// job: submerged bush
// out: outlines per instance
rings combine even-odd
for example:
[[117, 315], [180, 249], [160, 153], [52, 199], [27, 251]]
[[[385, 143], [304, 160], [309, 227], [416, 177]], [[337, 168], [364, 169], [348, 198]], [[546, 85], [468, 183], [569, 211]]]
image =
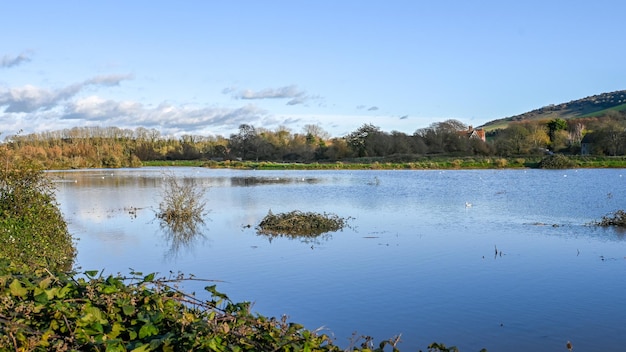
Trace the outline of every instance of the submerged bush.
[[34, 267], [47, 267], [54, 270], [71, 270], [75, 254], [74, 244], [65, 222], [56, 202], [53, 184], [41, 168], [27, 161], [11, 157], [6, 150], [0, 150], [4, 164], [0, 169], [0, 244], [0, 257], [6, 258], [17, 264]]
[[205, 212], [206, 201], [204, 199], [205, 189], [195, 183], [195, 180], [188, 178], [178, 178], [173, 175], [167, 175], [164, 179], [164, 185], [162, 193], [162, 200], [159, 205], [159, 211], [156, 216], [163, 221], [174, 230], [179, 227], [185, 227], [185, 225], [194, 225], [198, 223], [203, 223], [203, 216]]
[[318, 236], [324, 233], [337, 231], [343, 229], [347, 224], [348, 219], [342, 218], [335, 214], [329, 214], [325, 213], [321, 214], [312, 212], [302, 212], [297, 210], [287, 213], [272, 214], [271, 209], [257, 227], [257, 232], [261, 234], [272, 235], [304, 236], [313, 237]]
[[598, 226], [609, 227], [609, 226], [622, 227], [626, 227], [626, 212], [623, 210], [616, 210], [613, 214], [607, 215], [602, 217], [600, 221], [593, 223]]

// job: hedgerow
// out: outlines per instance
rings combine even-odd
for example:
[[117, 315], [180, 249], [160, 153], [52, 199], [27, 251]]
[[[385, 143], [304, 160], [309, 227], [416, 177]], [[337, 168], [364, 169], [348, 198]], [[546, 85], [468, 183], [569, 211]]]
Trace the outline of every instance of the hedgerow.
[[17, 263], [28, 266], [43, 266], [55, 269], [70, 270], [75, 255], [75, 251], [72, 237], [68, 231], [66, 223], [57, 205], [52, 182], [45, 174], [42, 169], [28, 161], [11, 156], [6, 149], [0, 147], [0, 158], [3, 162], [0, 168], [0, 244], [0, 257], [8, 258]]

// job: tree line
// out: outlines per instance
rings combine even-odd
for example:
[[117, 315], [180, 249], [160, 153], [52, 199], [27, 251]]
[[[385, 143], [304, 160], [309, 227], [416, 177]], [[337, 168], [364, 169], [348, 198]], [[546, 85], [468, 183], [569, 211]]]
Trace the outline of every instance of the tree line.
[[158, 130], [140, 127], [135, 129], [124, 129], [116, 127], [83, 127], [27, 134], [21, 134], [5, 137], [4, 144], [7, 149], [21, 157], [39, 161], [45, 168], [127, 167], [140, 166], [142, 161], [162, 160], [243, 160], [289, 162], [325, 162], [348, 161], [361, 158], [395, 158], [400, 161], [409, 161], [413, 158], [428, 156], [494, 156], [511, 157], [553, 153], [576, 154], [585, 153], [614, 156], [626, 154], [626, 112], [611, 111], [601, 116], [590, 118], [530, 120], [509, 123], [507, 127], [486, 132], [453, 119], [434, 123], [411, 134], [395, 131], [387, 132], [372, 124], [365, 124], [345, 136], [332, 138], [320, 125], [306, 125], [301, 132], [295, 133], [285, 126], [271, 130], [247, 124], [240, 125], [237, 132], [227, 137], [219, 136], [183, 135], [179, 137], [162, 136]]

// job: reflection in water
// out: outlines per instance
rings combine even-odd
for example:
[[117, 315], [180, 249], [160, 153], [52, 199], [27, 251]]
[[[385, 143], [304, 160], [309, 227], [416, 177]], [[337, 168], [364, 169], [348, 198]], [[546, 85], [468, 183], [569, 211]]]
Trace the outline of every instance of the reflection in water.
[[306, 178], [302, 177], [261, 177], [251, 176], [249, 177], [229, 177], [231, 187], [232, 186], [245, 186], [243, 187], [252, 186], [262, 185], [277, 184], [298, 184], [296, 183], [315, 184], [320, 182], [320, 179], [310, 177]]
[[166, 258], [176, 259], [182, 250], [188, 250], [192, 248], [196, 242], [202, 239], [206, 239], [204, 232], [206, 226], [203, 220], [176, 221], [168, 222], [161, 219], [160, 224], [160, 228], [163, 234], [169, 249], [165, 255]]
[[306, 236], [290, 234], [274, 233], [267, 233], [257, 232], [257, 235], [266, 238], [270, 244], [274, 239], [279, 238], [286, 238], [292, 240], [297, 240], [303, 243], [314, 245], [319, 245], [324, 242], [329, 241], [332, 237], [332, 233], [327, 233], [321, 234], [314, 236]]

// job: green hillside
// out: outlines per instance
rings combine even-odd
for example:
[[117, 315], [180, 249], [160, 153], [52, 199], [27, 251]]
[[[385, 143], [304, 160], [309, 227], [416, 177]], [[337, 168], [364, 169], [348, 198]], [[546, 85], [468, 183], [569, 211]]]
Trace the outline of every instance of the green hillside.
[[626, 90], [612, 92], [599, 94], [568, 102], [556, 105], [553, 104], [521, 114], [491, 121], [480, 127], [490, 130], [506, 127], [509, 123], [517, 121], [550, 119], [559, 118], [565, 119], [600, 116], [611, 110], [620, 111], [626, 111]]

